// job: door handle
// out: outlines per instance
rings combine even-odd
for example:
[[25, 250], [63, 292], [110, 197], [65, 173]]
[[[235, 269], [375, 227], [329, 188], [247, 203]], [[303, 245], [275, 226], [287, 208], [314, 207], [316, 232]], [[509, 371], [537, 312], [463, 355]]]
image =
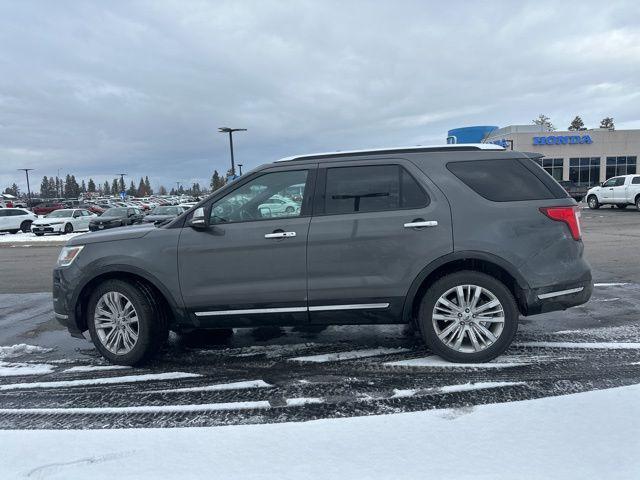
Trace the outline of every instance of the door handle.
[[417, 219], [413, 221], [408, 223], [404, 223], [404, 228], [415, 228], [434, 227], [438, 225], [438, 221], [425, 221], [421, 219]]
[[265, 234], [265, 238], [268, 239], [274, 239], [287, 238], [294, 237], [296, 236], [296, 232], [289, 232], [279, 231], [281, 232], [276, 232], [268, 234]]

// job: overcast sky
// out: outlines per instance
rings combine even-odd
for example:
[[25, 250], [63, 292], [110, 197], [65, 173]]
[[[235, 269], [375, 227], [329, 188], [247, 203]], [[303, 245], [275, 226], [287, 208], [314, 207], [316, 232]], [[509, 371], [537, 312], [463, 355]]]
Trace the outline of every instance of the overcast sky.
[[214, 168], [223, 171], [229, 168], [228, 139], [216, 132], [218, 126], [245, 127], [249, 131], [235, 135], [236, 159], [248, 169], [289, 154], [355, 148], [444, 143], [448, 128], [478, 124], [502, 126], [529, 122], [542, 112], [563, 130], [577, 113], [592, 128], [605, 116], [614, 116], [617, 128], [640, 128], [640, 1], [523, 2], [331, 1], [324, 0], [285, 2], [251, 1], [42, 2], [0, 0], [0, 188], [16, 181], [23, 190], [27, 185], [17, 167], [32, 167], [36, 190], [43, 175], [70, 174], [102, 181], [124, 171], [136, 178], [147, 173], [153, 186], [208, 181]]

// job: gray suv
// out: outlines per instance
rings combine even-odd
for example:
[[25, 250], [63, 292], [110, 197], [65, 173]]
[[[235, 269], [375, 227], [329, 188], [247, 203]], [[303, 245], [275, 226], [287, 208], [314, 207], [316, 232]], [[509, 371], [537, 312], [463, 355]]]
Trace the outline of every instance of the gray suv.
[[431, 351], [452, 362], [484, 362], [502, 354], [514, 338], [519, 316], [564, 309], [587, 302], [592, 290], [590, 267], [583, 257], [578, 207], [559, 184], [532, 160], [537, 155], [504, 150], [497, 146], [482, 144], [358, 151], [293, 157], [259, 167], [228, 185], [166, 225], [127, 228], [87, 234], [71, 239], [62, 251], [53, 275], [54, 315], [77, 337], [87, 330], [99, 352], [113, 363], [129, 365], [141, 364], [159, 350], [170, 330], [181, 332], [238, 327], [349, 324], [415, 324]]

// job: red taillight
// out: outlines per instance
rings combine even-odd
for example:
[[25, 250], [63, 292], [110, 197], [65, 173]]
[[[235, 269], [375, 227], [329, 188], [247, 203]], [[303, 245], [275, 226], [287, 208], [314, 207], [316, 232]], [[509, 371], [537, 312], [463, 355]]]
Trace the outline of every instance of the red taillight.
[[564, 206], [562, 207], [541, 207], [540, 211], [552, 220], [563, 222], [569, 227], [571, 234], [574, 240], [581, 240], [581, 231], [579, 218], [580, 216], [579, 206]]

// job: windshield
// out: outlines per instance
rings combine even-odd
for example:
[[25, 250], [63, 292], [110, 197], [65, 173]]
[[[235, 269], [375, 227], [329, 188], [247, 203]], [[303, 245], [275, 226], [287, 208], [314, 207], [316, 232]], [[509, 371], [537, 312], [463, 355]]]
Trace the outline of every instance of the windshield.
[[56, 210], [48, 214], [45, 218], [62, 218], [71, 217], [73, 213], [73, 210], [61, 209], [60, 210]]
[[157, 215], [178, 215], [183, 212], [183, 210], [177, 207], [165, 206], [159, 206], [154, 209], [153, 208], [152, 214]]
[[103, 213], [101, 216], [104, 217], [117, 217], [126, 216], [127, 212], [127, 208], [111, 208]]

